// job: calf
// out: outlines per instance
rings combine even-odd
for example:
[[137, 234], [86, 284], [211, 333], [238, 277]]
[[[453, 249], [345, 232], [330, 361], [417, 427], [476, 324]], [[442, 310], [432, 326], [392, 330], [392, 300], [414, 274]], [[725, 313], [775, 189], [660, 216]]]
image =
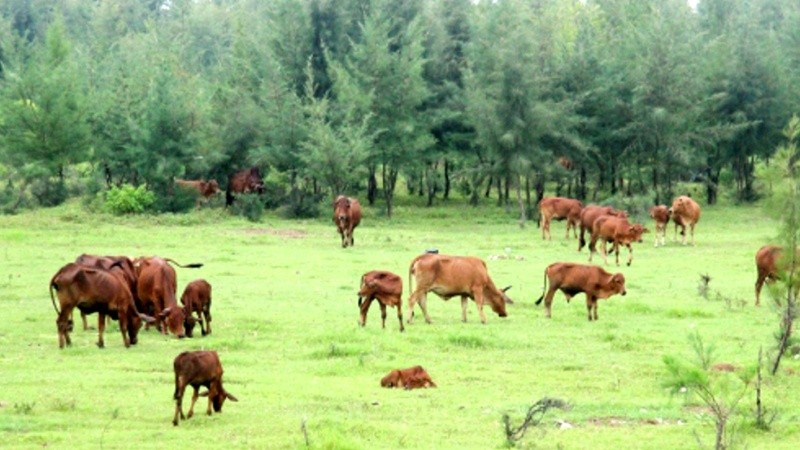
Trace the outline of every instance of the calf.
[[655, 241], [654, 246], [659, 247], [659, 237], [662, 246], [665, 246], [665, 241], [666, 227], [670, 218], [670, 213], [668, 207], [665, 205], [657, 205], [650, 208], [649, 213], [651, 218], [653, 218], [655, 223]]
[[[222, 381], [223, 370], [217, 352], [213, 351], [182, 352], [174, 360], [173, 366], [175, 374], [175, 389], [173, 397], [176, 402], [176, 407], [173, 420], [173, 425], [177, 426], [179, 422], [178, 418], [184, 420], [193, 416], [193, 409], [198, 396], [208, 396], [207, 415], [211, 416], [213, 407], [214, 412], [220, 412], [226, 399], [236, 402], [237, 398], [223, 388]], [[188, 416], [184, 416], [182, 408], [182, 400], [186, 386], [192, 386], [194, 391]], [[202, 394], [198, 393], [200, 386], [205, 386], [208, 390]]]
[[[187, 337], [192, 337], [195, 322], [200, 323], [202, 337], [212, 333], [210, 323], [212, 319], [210, 312], [211, 303], [212, 299], [211, 294], [212, 287], [205, 279], [198, 279], [189, 283], [185, 288], [181, 298], [185, 316], [185, 321], [184, 325]], [[192, 313], [196, 313], [197, 317], [196, 322], [192, 316]]]
[[381, 386], [389, 388], [403, 388], [408, 390], [416, 388], [420, 388], [437, 387], [429, 375], [422, 366], [417, 365], [406, 369], [396, 369], [389, 372], [386, 376], [381, 379]]
[[614, 294], [626, 295], [625, 280], [623, 273], [611, 274], [597, 266], [568, 263], [554, 263], [547, 267], [544, 273], [544, 288], [549, 281], [549, 288], [545, 295], [543, 287], [543, 295], [536, 301], [536, 305], [540, 304], [544, 298], [547, 318], [551, 318], [551, 307], [554, 294], [557, 290], [561, 290], [565, 295], [568, 302], [575, 295], [582, 292], [586, 293], [586, 302], [589, 320], [598, 320], [597, 307], [597, 300], [607, 298]]
[[539, 204], [540, 219], [543, 239], [551, 239], [550, 230], [550, 226], [551, 220], [567, 220], [566, 229], [566, 238], [568, 238], [571, 227], [574, 237], [577, 238], [577, 230], [580, 220], [580, 214], [583, 207], [582, 203], [578, 200], [569, 198], [557, 197], [543, 197]]
[[626, 246], [629, 251], [627, 265], [630, 266], [632, 262], [632, 242], [642, 242], [641, 235], [649, 230], [643, 228], [641, 224], [630, 224], [626, 218], [622, 218], [611, 216], [601, 216], [595, 220], [592, 230], [591, 241], [589, 246], [590, 252], [589, 261], [592, 262], [592, 256], [596, 251], [596, 243], [599, 238], [603, 241], [602, 252], [605, 264], [608, 265], [606, 245], [609, 241], [612, 242], [612, 249], [615, 253], [616, 265], [619, 266], [619, 261], [620, 245]]
[[610, 206], [588, 205], [580, 212], [580, 229], [579, 246], [578, 251], [581, 251], [586, 244], [585, 237], [585, 231], [588, 230], [591, 235], [594, 222], [599, 217], [607, 215], [612, 215], [618, 217], [627, 217], [627, 213], [624, 211], [616, 210]]
[[409, 291], [413, 286], [411, 276], [415, 277], [417, 287], [412, 292], [408, 300], [409, 308], [408, 323], [412, 323], [415, 303], [419, 302], [427, 323], [432, 323], [427, 311], [426, 301], [428, 292], [432, 291], [444, 300], [457, 296], [461, 296], [462, 316], [462, 321], [466, 323], [467, 298], [471, 298], [475, 301], [482, 323], [487, 323], [483, 308], [484, 303], [488, 303], [492, 310], [502, 317], [507, 317], [506, 303], [513, 303], [505, 293], [511, 286], [501, 290], [496, 288], [488, 273], [485, 262], [476, 257], [454, 256], [427, 253], [414, 258], [409, 268]]
[[696, 224], [699, 220], [701, 213], [700, 207], [691, 197], [685, 196], [678, 196], [673, 202], [670, 212], [672, 219], [675, 224], [675, 239], [677, 242], [677, 232], [679, 225], [681, 228], [682, 244], [686, 245], [686, 227], [689, 226], [691, 234], [691, 244], [695, 246], [694, 235], [694, 229]]
[[397, 308], [397, 315], [400, 326], [400, 331], [403, 332], [404, 328], [401, 309], [402, 297], [402, 278], [393, 273], [385, 271], [371, 271], [364, 274], [361, 279], [360, 289], [358, 293], [358, 303], [360, 310], [360, 317], [359, 324], [364, 328], [367, 313], [373, 300], [377, 298], [381, 309], [382, 326], [385, 330], [385, 322], [387, 314], [386, 310], [387, 306], [393, 306]]

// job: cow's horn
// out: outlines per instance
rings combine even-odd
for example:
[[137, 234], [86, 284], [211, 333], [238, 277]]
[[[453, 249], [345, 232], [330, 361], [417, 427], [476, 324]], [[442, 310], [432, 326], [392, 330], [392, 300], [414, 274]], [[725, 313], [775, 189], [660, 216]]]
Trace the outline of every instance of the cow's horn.
[[508, 291], [512, 286], [510, 285], [502, 289], [500, 289], [504, 292]]

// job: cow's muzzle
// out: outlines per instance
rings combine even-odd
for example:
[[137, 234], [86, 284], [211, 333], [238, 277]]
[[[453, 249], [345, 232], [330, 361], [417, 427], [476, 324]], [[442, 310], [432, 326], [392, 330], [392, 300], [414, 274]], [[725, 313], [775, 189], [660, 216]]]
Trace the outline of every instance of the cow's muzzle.
[[625, 291], [624, 289], [621, 293], [622, 296], [625, 296], [627, 293], [626, 289]]

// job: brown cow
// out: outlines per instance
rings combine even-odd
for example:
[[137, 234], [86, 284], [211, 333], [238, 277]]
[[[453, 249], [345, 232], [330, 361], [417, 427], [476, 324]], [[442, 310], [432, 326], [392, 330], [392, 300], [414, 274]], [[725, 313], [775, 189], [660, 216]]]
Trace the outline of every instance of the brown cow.
[[610, 215], [618, 217], [627, 217], [627, 213], [625, 211], [617, 210], [610, 206], [588, 205], [581, 210], [580, 217], [580, 234], [578, 251], [581, 251], [586, 244], [585, 237], [585, 232], [587, 229], [591, 233], [594, 221], [599, 217], [606, 215]]
[[396, 369], [389, 372], [386, 376], [381, 379], [381, 387], [394, 388], [403, 388], [408, 390], [416, 388], [420, 388], [437, 387], [429, 375], [422, 366], [417, 365], [406, 369]]
[[155, 257], [140, 257], [133, 262], [137, 275], [137, 291], [142, 310], [153, 314], [157, 321], [157, 329], [164, 334], [171, 332], [180, 338], [185, 337], [184, 323], [186, 319], [186, 315], [183, 309], [178, 306], [176, 298], [177, 278], [174, 268], [169, 263], [173, 263], [181, 267], [197, 268], [202, 266], [202, 264], [181, 265], [172, 260]]
[[198, 197], [195, 206], [200, 207], [202, 202], [208, 202], [211, 197], [221, 192], [217, 181], [213, 179], [207, 181], [202, 179], [198, 180], [194, 180], [176, 179], [175, 181], [177, 185], [187, 188], [187, 190], [192, 190], [198, 192]]
[[670, 215], [669, 208], [665, 205], [657, 205], [650, 208], [649, 213], [651, 218], [653, 218], [655, 222], [655, 239], [654, 246], [659, 247], [659, 237], [662, 246], [665, 246], [665, 241], [666, 227], [670, 219]]
[[619, 266], [620, 245], [624, 245], [629, 251], [627, 265], [630, 266], [632, 262], [632, 242], [642, 242], [642, 234], [648, 231], [640, 224], [630, 224], [627, 218], [621, 218], [613, 216], [601, 216], [596, 219], [593, 224], [591, 239], [589, 246], [590, 253], [589, 260], [591, 263], [593, 254], [596, 252], [596, 244], [598, 240], [603, 240], [602, 250], [602, 254], [605, 264], [608, 265], [607, 254], [607, 243], [612, 241], [612, 251], [616, 253], [616, 265]]
[[353, 233], [355, 228], [360, 224], [361, 218], [361, 206], [357, 199], [339, 195], [334, 202], [333, 222], [335, 223], [342, 240], [342, 248], [354, 245]]
[[[214, 411], [220, 413], [226, 399], [237, 402], [237, 398], [223, 388], [222, 382], [223, 370], [217, 352], [213, 351], [196, 351], [192, 352], [183, 352], [176, 357], [173, 364], [175, 375], [175, 389], [173, 397], [177, 403], [173, 420], [173, 425], [178, 426], [178, 416], [182, 420], [193, 417], [193, 409], [198, 396], [208, 396], [207, 415], [212, 415], [212, 406]], [[187, 386], [192, 386], [194, 391], [188, 416], [184, 416], [182, 408], [182, 399]], [[208, 390], [202, 394], [198, 394], [200, 386], [205, 386]]]
[[536, 301], [536, 306], [545, 299], [546, 317], [551, 318], [551, 307], [554, 294], [557, 290], [561, 290], [565, 295], [568, 302], [575, 295], [582, 292], [586, 293], [586, 301], [589, 320], [598, 320], [597, 307], [597, 300], [607, 298], [614, 294], [620, 293], [626, 296], [625, 279], [623, 273], [610, 274], [600, 267], [591, 265], [585, 265], [573, 263], [553, 263], [545, 269], [544, 276], [545, 288], [548, 282], [550, 286], [546, 293]]
[[[438, 254], [426, 253], [415, 258], [411, 263], [409, 269], [409, 288], [412, 292], [408, 300], [409, 308], [408, 324], [412, 322], [414, 314], [414, 306], [418, 301], [427, 323], [432, 323], [427, 311], [427, 293], [432, 291], [444, 300], [457, 296], [461, 296], [462, 322], [466, 322], [467, 298], [471, 298], [475, 301], [482, 323], [487, 323], [483, 308], [484, 303], [488, 303], [492, 310], [502, 317], [507, 317], [506, 303], [513, 303], [505, 293], [511, 286], [501, 290], [497, 289], [489, 276], [485, 262], [477, 257], [461, 256], [450, 256]], [[417, 286], [413, 291], [412, 274], [415, 278]]]
[[230, 206], [233, 202], [235, 198], [234, 194], [256, 193], [261, 194], [264, 192], [264, 185], [262, 176], [259, 169], [254, 166], [235, 173], [230, 178], [226, 190], [226, 206]]
[[700, 207], [691, 197], [685, 196], [678, 196], [673, 202], [670, 212], [672, 219], [675, 224], [675, 241], [677, 241], [677, 232], [679, 225], [681, 228], [682, 244], [686, 245], [686, 226], [690, 226], [691, 238], [691, 244], [695, 246], [694, 235], [694, 229], [697, 222], [699, 221], [701, 213]]
[[551, 220], [567, 220], [566, 231], [566, 238], [568, 238], [570, 228], [572, 228], [574, 237], [577, 238], [577, 231], [580, 221], [580, 215], [583, 205], [579, 200], [569, 198], [557, 197], [545, 197], [540, 201], [539, 208], [542, 232], [543, 239], [551, 239], [550, 232], [550, 224]]
[[[760, 293], [765, 282], [770, 283], [781, 277], [781, 272], [785, 271], [787, 267], [791, 267], [791, 261], [784, 260], [782, 247], [774, 245], [765, 245], [759, 249], [756, 255], [757, 278], [755, 286], [756, 300], [755, 306], [760, 306]], [[800, 287], [800, 281], [795, 281], [794, 292], [796, 298]], [[795, 259], [800, 261], [800, 251], [799, 249]]]
[[397, 315], [400, 326], [400, 332], [404, 331], [404, 328], [401, 309], [402, 298], [402, 281], [401, 277], [393, 273], [386, 271], [371, 271], [364, 274], [361, 279], [360, 289], [358, 293], [358, 305], [360, 309], [360, 318], [359, 323], [363, 328], [365, 325], [367, 313], [374, 299], [378, 299], [381, 310], [382, 326], [385, 330], [385, 322], [387, 314], [386, 310], [387, 306], [393, 306], [397, 308]]
[[[106, 270], [111, 272], [121, 277], [128, 286], [135, 301], [137, 300], [136, 285], [136, 276], [132, 261], [128, 257], [122, 256], [102, 256], [87, 254], [84, 253], [78, 256], [74, 262], [83, 265]], [[88, 330], [88, 324], [85, 312], [81, 312], [81, 317], [84, 331]]]
[[[210, 284], [205, 279], [197, 279], [186, 285], [181, 297], [181, 303], [183, 304], [186, 320], [184, 324], [186, 336], [191, 337], [195, 322], [199, 322], [201, 329], [202, 337], [212, 333], [210, 323], [212, 319], [210, 312], [211, 303], [212, 299], [211, 295], [212, 289]], [[192, 313], [196, 313], [198, 320], [192, 320]]]
[[[132, 294], [122, 277], [105, 270], [74, 263], [69, 263], [61, 268], [52, 278], [49, 285], [51, 300], [58, 316], [57, 327], [60, 348], [72, 344], [68, 333], [72, 330], [71, 313], [76, 306], [83, 313], [98, 313], [98, 347], [104, 348], [104, 334], [106, 315], [118, 320], [125, 347], [136, 344], [138, 331], [141, 326], [142, 318], [149, 323], [156, 321], [152, 317], [139, 313], [133, 300]], [[60, 308], [55, 304], [54, 289], [57, 293]]]

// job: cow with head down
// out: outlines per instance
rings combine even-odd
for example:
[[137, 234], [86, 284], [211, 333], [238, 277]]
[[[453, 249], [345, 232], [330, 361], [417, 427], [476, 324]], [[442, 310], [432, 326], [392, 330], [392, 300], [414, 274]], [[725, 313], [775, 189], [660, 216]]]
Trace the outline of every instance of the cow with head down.
[[615, 252], [616, 265], [619, 266], [620, 245], [627, 247], [629, 253], [627, 264], [629, 267], [633, 260], [631, 243], [636, 242], [642, 242], [642, 234], [648, 231], [640, 224], [631, 224], [627, 218], [623, 218], [612, 216], [601, 216], [594, 221], [592, 229], [591, 240], [589, 246], [590, 251], [589, 260], [591, 263], [593, 254], [596, 253], [596, 244], [598, 240], [602, 240], [602, 254], [605, 264], [608, 265], [607, 252], [607, 243], [612, 242], [612, 251]]
[[[137, 301], [136, 280], [136, 274], [131, 259], [125, 256], [102, 256], [83, 253], [76, 258], [75, 263], [90, 267], [99, 268], [107, 271], [111, 271], [122, 279], [131, 291], [134, 301]], [[84, 331], [88, 329], [88, 324], [85, 312], [81, 312], [81, 317]]]
[[[199, 396], [208, 396], [207, 415], [212, 416], [212, 407], [214, 412], [221, 413], [224, 402], [228, 399], [236, 403], [238, 399], [224, 388], [222, 384], [223, 369], [217, 351], [189, 351], [180, 353], [174, 360], [173, 365], [175, 380], [175, 387], [173, 398], [177, 402], [173, 418], [173, 425], [178, 426], [179, 419], [184, 420], [192, 417], [195, 404]], [[182, 408], [182, 402], [185, 389], [190, 385], [194, 390], [188, 415], [184, 415]], [[207, 391], [202, 394], [198, 393], [201, 386], [206, 387]]]
[[585, 234], [587, 229], [591, 235], [594, 222], [600, 217], [608, 215], [623, 218], [627, 218], [627, 213], [621, 210], [617, 210], [611, 206], [589, 205], [581, 209], [579, 222], [580, 228], [578, 252], [586, 245]]
[[[181, 297], [181, 302], [183, 305], [185, 320], [184, 324], [186, 336], [193, 337], [193, 329], [196, 323], [200, 324], [202, 336], [211, 335], [211, 323], [212, 317], [210, 311], [212, 299], [211, 295], [212, 289], [210, 283], [203, 279], [197, 279], [189, 283], [185, 288]], [[192, 314], [197, 314], [197, 320], [193, 319]]]
[[226, 190], [226, 206], [230, 206], [235, 201], [235, 194], [240, 194], [255, 193], [262, 194], [264, 190], [263, 178], [258, 167], [254, 166], [237, 172], [230, 177]]
[[579, 200], [561, 197], [543, 197], [539, 204], [539, 208], [542, 233], [542, 238], [547, 240], [551, 239], [550, 230], [550, 224], [552, 220], [566, 220], [566, 238], [569, 238], [569, 232], [571, 228], [574, 236], [577, 238], [577, 229], [580, 223], [580, 215], [583, 205]]
[[695, 224], [700, 220], [701, 211], [700, 206], [690, 196], [680, 196], [674, 199], [670, 212], [672, 220], [675, 224], [675, 236], [674, 240], [677, 241], [677, 234], [679, 225], [681, 229], [682, 244], [686, 245], [686, 226], [690, 228], [692, 246], [695, 246], [694, 233]]
[[[755, 285], [755, 293], [756, 297], [755, 306], [760, 306], [760, 293], [765, 282], [770, 283], [782, 278], [787, 270], [800, 259], [800, 249], [796, 252], [795, 261], [791, 261], [789, 257], [785, 257], [784, 249], [780, 246], [774, 245], [763, 245], [757, 252], [755, 257], [757, 272], [757, 279]], [[794, 287], [794, 296], [797, 297], [800, 286], [800, 281], [793, 279]]]
[[179, 264], [173, 260], [156, 257], [141, 257], [134, 260], [134, 265], [137, 275], [137, 290], [141, 309], [152, 314], [157, 319], [157, 329], [164, 334], [172, 333], [181, 338], [185, 337], [185, 320], [194, 321], [192, 317], [187, 318], [185, 310], [179, 306], [176, 299], [177, 275], [170, 263], [174, 263], [180, 267], [195, 268], [203, 266], [199, 263], [184, 265]]
[[354, 242], [353, 233], [355, 228], [360, 224], [361, 218], [361, 207], [359, 201], [355, 198], [339, 195], [335, 200], [333, 205], [334, 209], [333, 216], [333, 220], [341, 237], [342, 247], [353, 246]]
[[418, 388], [426, 388], [431, 387], [436, 388], [437, 386], [422, 366], [418, 365], [405, 369], [396, 369], [391, 371], [381, 379], [381, 386], [388, 388], [403, 388], [407, 390]]
[[[575, 295], [582, 292], [586, 293], [586, 302], [589, 321], [598, 320], [597, 307], [597, 299], [604, 299], [616, 294], [626, 295], [625, 280], [623, 273], [612, 274], [597, 266], [572, 263], [559, 263], [550, 264], [544, 271], [544, 280], [543, 295], [535, 302], [538, 306], [544, 299], [546, 317], [551, 319], [551, 308], [554, 295], [557, 290], [561, 290], [565, 295], [568, 302]], [[544, 290], [550, 282], [545, 295]]]
[[382, 326], [385, 330], [385, 322], [387, 315], [387, 306], [393, 306], [397, 308], [397, 315], [400, 326], [400, 332], [404, 331], [401, 307], [402, 299], [402, 281], [401, 277], [393, 273], [386, 271], [371, 271], [364, 274], [361, 279], [361, 283], [358, 295], [358, 304], [360, 311], [359, 323], [361, 327], [365, 326], [367, 313], [373, 300], [377, 299], [381, 308]]
[[[427, 323], [432, 323], [427, 310], [427, 292], [433, 292], [446, 301], [454, 296], [461, 296], [462, 322], [467, 322], [467, 298], [474, 299], [482, 323], [486, 324], [486, 319], [483, 309], [484, 304], [488, 304], [499, 317], [507, 317], [506, 303], [513, 303], [505, 293], [511, 286], [501, 290], [496, 287], [489, 275], [485, 262], [477, 257], [463, 256], [452, 256], [437, 254], [427, 253], [414, 258], [409, 268], [409, 288], [412, 292], [408, 300], [409, 314], [407, 322], [411, 324], [414, 314], [414, 307], [418, 302]], [[412, 275], [416, 282], [417, 288], [412, 290]]]
[[650, 216], [655, 222], [655, 239], [654, 246], [658, 248], [660, 240], [661, 246], [665, 246], [665, 241], [666, 227], [670, 219], [670, 215], [669, 208], [665, 205], [657, 205], [650, 208], [649, 212]]
[[[149, 324], [155, 321], [152, 317], [139, 313], [127, 284], [118, 269], [107, 270], [75, 263], [69, 263], [61, 268], [52, 278], [49, 285], [52, 304], [57, 314], [57, 328], [60, 348], [71, 345], [69, 333], [72, 329], [72, 323], [70, 319], [73, 309], [77, 307], [83, 314], [98, 313], [98, 347], [103, 348], [105, 342], [103, 337], [107, 316], [118, 321], [125, 347], [136, 344], [138, 331], [144, 318]], [[56, 306], [54, 291], [58, 294], [59, 306]]]

